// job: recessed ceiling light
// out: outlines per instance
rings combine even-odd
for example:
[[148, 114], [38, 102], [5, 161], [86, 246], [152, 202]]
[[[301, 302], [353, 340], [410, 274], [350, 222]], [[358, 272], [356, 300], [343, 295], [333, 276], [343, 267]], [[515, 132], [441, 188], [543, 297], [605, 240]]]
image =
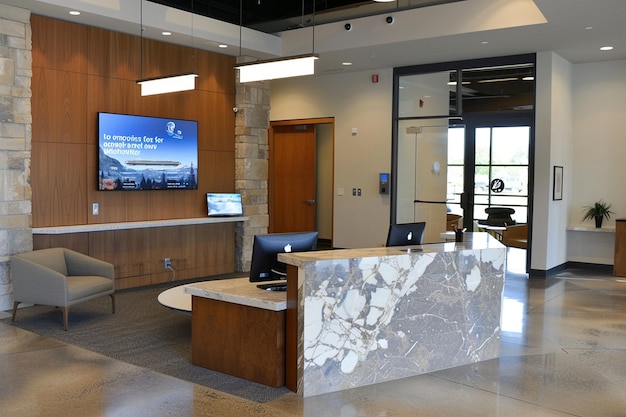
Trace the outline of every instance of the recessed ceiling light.
[[171, 32], [167, 31], [163, 31], [162, 34], [164, 36], [171, 36], [172, 34]]
[[485, 45], [489, 43], [488, 41], [482, 41], [481, 44]]
[[225, 44], [219, 44], [218, 47], [221, 48], [226, 48], [229, 46]]
[[592, 26], [589, 26], [585, 27], [585, 30], [591, 30], [594, 28]]
[[81, 14], [80, 11], [75, 10], [71, 10], [70, 12], [69, 10], [69, 14], [73, 16], [77, 16]]
[[352, 62], [342, 62], [342, 65], [345, 66], [351, 66], [352, 64]]
[[609, 51], [614, 49], [614, 47], [612, 46], [604, 46], [599, 49], [602, 51]]

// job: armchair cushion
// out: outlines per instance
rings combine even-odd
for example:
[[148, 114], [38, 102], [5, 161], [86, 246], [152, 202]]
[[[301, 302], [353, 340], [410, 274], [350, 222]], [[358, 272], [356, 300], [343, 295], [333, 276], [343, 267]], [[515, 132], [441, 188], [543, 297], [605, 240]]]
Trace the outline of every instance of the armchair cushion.
[[506, 230], [502, 231], [502, 242], [504, 245], [523, 249], [527, 249], [528, 229], [528, 224], [518, 224], [516, 225], [506, 226]]
[[17, 305], [23, 302], [61, 307], [64, 311], [64, 326], [67, 331], [67, 319], [68, 309], [72, 305], [106, 295], [111, 295], [114, 310], [114, 292], [115, 286], [113, 265], [78, 252], [63, 248], [48, 248], [11, 256], [11, 272], [14, 298], [13, 319], [15, 319]]

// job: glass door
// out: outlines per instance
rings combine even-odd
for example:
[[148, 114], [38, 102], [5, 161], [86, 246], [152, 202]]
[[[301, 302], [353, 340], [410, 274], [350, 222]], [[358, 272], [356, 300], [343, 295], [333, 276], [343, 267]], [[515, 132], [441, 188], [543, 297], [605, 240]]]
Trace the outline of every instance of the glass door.
[[474, 190], [473, 219], [480, 221], [487, 218], [485, 209], [496, 206], [509, 208], [515, 211], [510, 215], [515, 223], [528, 223], [529, 160], [530, 126], [519, 125], [521, 126], [489, 126], [476, 128], [474, 132], [475, 139]]
[[475, 222], [486, 225], [488, 215], [486, 209], [492, 207], [505, 207], [514, 211], [511, 216], [514, 223], [528, 223], [529, 203], [531, 125], [528, 116], [513, 115], [506, 117], [501, 116], [492, 118], [478, 118], [469, 116], [464, 119], [465, 124], [450, 126], [448, 137], [448, 186], [447, 191], [448, 211], [463, 216], [464, 226], [469, 229], [473, 228]]
[[532, 188], [532, 136], [534, 100], [534, 55], [516, 56], [398, 68], [394, 68], [394, 98], [392, 134], [391, 223], [426, 221], [432, 234], [428, 240], [441, 240], [441, 231], [448, 230], [455, 224], [473, 231], [475, 222], [484, 222], [488, 215], [484, 209], [506, 206], [508, 212], [514, 210], [512, 218], [516, 223], [531, 223], [532, 203], [529, 193]]

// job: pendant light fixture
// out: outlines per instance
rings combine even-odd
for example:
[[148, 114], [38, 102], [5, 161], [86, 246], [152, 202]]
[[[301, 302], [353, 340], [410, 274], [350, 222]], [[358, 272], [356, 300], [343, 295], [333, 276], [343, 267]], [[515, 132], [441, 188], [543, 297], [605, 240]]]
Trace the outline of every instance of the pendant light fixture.
[[[198, 76], [196, 73], [186, 73], [178, 75], [158, 77], [138, 80], [137, 82], [141, 87], [141, 96], [145, 96], [184, 91], [195, 90], [195, 81]], [[143, 0], [140, 3], [141, 44], [140, 46], [141, 52], [140, 63], [142, 77], [143, 75], [143, 33], [144, 29], [143, 24]], [[191, 27], [192, 49], [193, 49], [194, 28], [193, 27], [194, 5], [192, 0], [191, 5]]]
[[[239, 82], [242, 83], [275, 79], [309, 75], [314, 75], [314, 62], [320, 57], [314, 53], [315, 49], [315, 0], [313, 0], [312, 37], [312, 53], [266, 60], [259, 60], [251, 62], [237, 64], [234, 68], [239, 70]], [[242, 1], [240, 0], [240, 57], [241, 55], [241, 37], [243, 22]], [[304, 0], [303, 0], [302, 7], [303, 21], [304, 19]]]

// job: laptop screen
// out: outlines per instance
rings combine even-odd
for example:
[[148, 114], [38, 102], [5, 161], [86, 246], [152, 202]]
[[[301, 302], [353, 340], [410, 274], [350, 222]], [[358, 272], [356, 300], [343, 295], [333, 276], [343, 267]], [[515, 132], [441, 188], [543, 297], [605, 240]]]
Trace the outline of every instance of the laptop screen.
[[243, 216], [243, 211], [241, 199], [241, 195], [236, 193], [207, 193], [208, 216], [216, 217], [221, 216]]

